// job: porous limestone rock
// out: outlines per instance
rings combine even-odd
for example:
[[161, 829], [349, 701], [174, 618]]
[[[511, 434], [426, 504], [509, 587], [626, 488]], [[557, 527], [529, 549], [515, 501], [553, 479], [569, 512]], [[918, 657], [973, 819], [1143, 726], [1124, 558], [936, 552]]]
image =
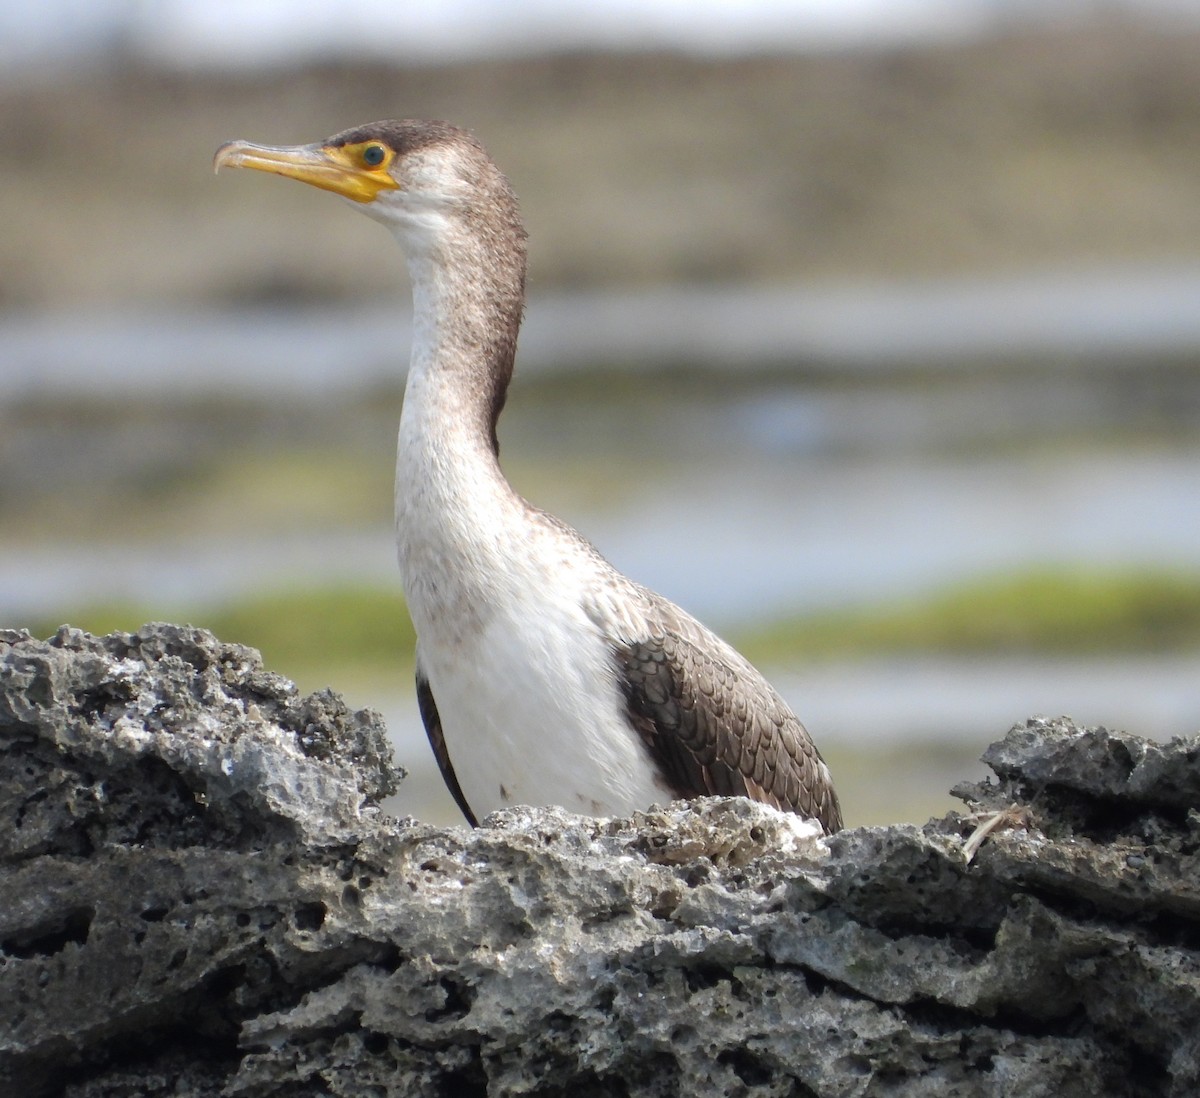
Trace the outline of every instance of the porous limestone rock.
[[1127, 735], [1040, 719], [1017, 727], [985, 756], [998, 780], [958, 789], [971, 811], [925, 825], [850, 830], [824, 841], [803, 821], [742, 799], [707, 799], [607, 821], [527, 808], [497, 813], [475, 831], [387, 818], [376, 805], [398, 782], [378, 716], [351, 712], [329, 692], [301, 699], [291, 684], [263, 670], [257, 653], [183, 626], [155, 625], [98, 639], [68, 628], [46, 643], [15, 632], [0, 634], [0, 1094], [73, 1098], [330, 1098], [450, 1096], [950, 1096], [1193, 1095], [1200, 1086], [1200, 815], [1200, 739], [1155, 745]]

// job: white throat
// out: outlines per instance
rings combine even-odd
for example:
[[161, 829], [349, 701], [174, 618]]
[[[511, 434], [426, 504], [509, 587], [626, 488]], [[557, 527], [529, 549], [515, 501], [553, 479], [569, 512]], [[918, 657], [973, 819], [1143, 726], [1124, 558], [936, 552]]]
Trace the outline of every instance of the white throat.
[[481, 613], [502, 543], [510, 543], [524, 507], [502, 474], [484, 427], [478, 363], [470, 361], [449, 325], [449, 302], [459, 297], [438, 265], [423, 259], [410, 260], [414, 297], [414, 331], [412, 355], [399, 428], [396, 473], [395, 510], [400, 571], [418, 635], [453, 633]]

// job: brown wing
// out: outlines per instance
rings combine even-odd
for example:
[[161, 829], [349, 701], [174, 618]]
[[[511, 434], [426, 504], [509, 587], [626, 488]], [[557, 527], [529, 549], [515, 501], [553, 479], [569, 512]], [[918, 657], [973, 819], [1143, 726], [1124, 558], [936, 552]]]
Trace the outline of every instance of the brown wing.
[[663, 630], [634, 642], [618, 644], [615, 650], [632, 723], [648, 747], [666, 782], [682, 798], [708, 794], [743, 795], [819, 821], [827, 834], [842, 828], [841, 811], [829, 772], [808, 733], [780, 697], [752, 667], [710, 634], [699, 645], [679, 632]]
[[458, 781], [445, 744], [440, 719], [429, 682], [418, 668], [416, 675], [417, 700], [421, 717], [436, 760], [448, 789], [470, 825], [477, 828], [479, 822], [466, 800]]

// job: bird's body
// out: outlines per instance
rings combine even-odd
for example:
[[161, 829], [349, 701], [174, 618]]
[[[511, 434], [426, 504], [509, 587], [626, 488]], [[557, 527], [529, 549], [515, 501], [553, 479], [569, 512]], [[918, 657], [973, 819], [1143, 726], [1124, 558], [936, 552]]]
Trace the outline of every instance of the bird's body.
[[357, 128], [313, 146], [281, 148], [232, 143], [218, 151], [217, 162], [287, 174], [341, 194], [393, 230], [408, 258], [414, 297], [414, 343], [399, 432], [396, 485], [397, 542], [402, 580], [416, 630], [418, 699], [431, 744], [452, 794], [472, 824], [494, 809], [513, 804], [554, 804], [592, 815], [624, 815], [676, 797], [712, 793], [745, 794], [816, 819], [830, 832], [842, 824], [829, 772], [803, 726], [757, 671], [734, 650], [673, 604], [624, 577], [575, 531], [521, 499], [500, 470], [495, 428], [511, 374], [524, 297], [525, 236], [509, 184], [474, 138], [444, 123], [388, 122]]

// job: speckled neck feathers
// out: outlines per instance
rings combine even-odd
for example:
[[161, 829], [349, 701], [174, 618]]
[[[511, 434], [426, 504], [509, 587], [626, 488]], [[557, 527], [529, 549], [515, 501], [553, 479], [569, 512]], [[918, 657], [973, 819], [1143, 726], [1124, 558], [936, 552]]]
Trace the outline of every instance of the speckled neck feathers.
[[472, 136], [444, 123], [390, 123], [348, 132], [333, 140], [353, 141], [383, 125], [389, 127], [384, 135], [403, 156], [404, 209], [390, 212], [386, 221], [406, 253], [413, 284], [416, 327], [411, 368], [413, 375], [434, 374], [447, 391], [460, 426], [479, 433], [497, 451], [495, 428], [511, 378], [525, 294], [526, 236], [511, 185]]
[[496, 425], [511, 377], [524, 300], [525, 236], [511, 187], [473, 139], [453, 129], [446, 135], [437, 130], [428, 145], [409, 146], [403, 167], [407, 178], [403, 215], [387, 221], [407, 254], [414, 296], [414, 343], [399, 433], [396, 487], [397, 540], [402, 574], [413, 619], [429, 641], [453, 642], [481, 626], [508, 558], [506, 547], [519, 544], [527, 506], [515, 493], [499, 469]]

